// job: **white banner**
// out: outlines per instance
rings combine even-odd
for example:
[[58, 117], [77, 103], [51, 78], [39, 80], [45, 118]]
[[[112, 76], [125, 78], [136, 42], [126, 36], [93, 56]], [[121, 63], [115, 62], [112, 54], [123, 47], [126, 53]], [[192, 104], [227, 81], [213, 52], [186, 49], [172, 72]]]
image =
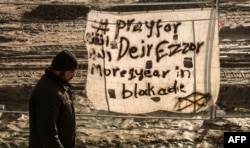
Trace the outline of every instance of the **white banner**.
[[196, 113], [204, 110], [216, 102], [218, 94], [220, 82], [219, 54], [218, 41], [217, 15], [213, 9], [194, 9], [190, 10], [186, 10], [119, 13], [92, 11], [88, 14], [88, 20], [85, 35], [85, 39], [88, 52], [88, 69], [86, 89], [88, 97], [98, 108], [114, 112], [137, 114], [163, 110], [181, 113]]

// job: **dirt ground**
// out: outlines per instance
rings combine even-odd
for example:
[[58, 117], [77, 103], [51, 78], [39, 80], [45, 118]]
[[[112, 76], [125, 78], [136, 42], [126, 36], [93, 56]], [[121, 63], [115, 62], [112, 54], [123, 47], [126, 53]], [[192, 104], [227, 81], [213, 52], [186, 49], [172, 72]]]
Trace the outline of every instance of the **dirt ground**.
[[[183, 148], [216, 148], [223, 147], [223, 140], [224, 132], [229, 131], [250, 131], [250, 118], [248, 118], [250, 108], [249, 104], [250, 70], [249, 56], [250, 46], [250, 1], [246, 0], [242, 0], [228, 1], [220, 4], [220, 34], [221, 74], [221, 84], [220, 95], [218, 100], [216, 113], [217, 117], [210, 121], [211, 112], [208, 110], [198, 114], [182, 115], [173, 114], [161, 111], [150, 114], [145, 114], [137, 116], [109, 113], [95, 108], [87, 98], [84, 91], [87, 71], [87, 52], [84, 43], [84, 33], [86, 25], [86, 14], [93, 6], [94, 2], [101, 2], [99, 1], [71, 1], [63, 0], [59, 2], [83, 2], [87, 5], [30, 5], [0, 4], [0, 110], [3, 104], [5, 111], [0, 113], [0, 148], [24, 148], [28, 147], [28, 103], [28, 99], [35, 83], [44, 72], [44, 68], [48, 66], [51, 60], [56, 53], [62, 49], [67, 49], [76, 54], [80, 64], [76, 76], [71, 83], [75, 86], [76, 100], [75, 104], [77, 120], [77, 148], [110, 147], [132, 148], [141, 147], [146, 148], [163, 147], [174, 148], [178, 147]], [[134, 1], [117, 1], [113, 0], [111, 4], [120, 3], [130, 3]], [[38, 2], [29, 0], [24, 2]], [[43, 2], [53, 2], [48, 0]], [[156, 9], [161, 9], [158, 5]]]

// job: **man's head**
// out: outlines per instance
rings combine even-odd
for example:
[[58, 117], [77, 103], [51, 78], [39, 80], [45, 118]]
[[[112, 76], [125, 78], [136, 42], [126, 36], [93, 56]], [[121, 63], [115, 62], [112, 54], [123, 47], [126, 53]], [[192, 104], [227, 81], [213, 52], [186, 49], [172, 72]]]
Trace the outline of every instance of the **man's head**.
[[60, 76], [63, 80], [67, 82], [69, 81], [74, 77], [75, 71], [77, 67], [78, 63], [76, 58], [74, 54], [67, 50], [63, 50], [55, 56], [51, 64], [52, 69], [54, 70], [56, 74]]

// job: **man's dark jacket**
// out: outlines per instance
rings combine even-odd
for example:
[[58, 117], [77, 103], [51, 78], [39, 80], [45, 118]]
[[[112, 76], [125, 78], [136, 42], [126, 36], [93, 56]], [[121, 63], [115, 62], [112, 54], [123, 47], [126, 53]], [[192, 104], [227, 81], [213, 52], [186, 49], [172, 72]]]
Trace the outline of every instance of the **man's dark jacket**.
[[73, 103], [73, 96], [70, 90], [70, 84], [61, 80], [61, 79], [52, 73], [50, 69], [46, 69], [45, 73], [38, 82], [31, 96], [30, 100], [29, 111], [30, 123], [30, 127], [29, 148], [70, 148], [74, 147], [75, 141], [75, 131], [76, 127], [75, 120], [75, 113]]

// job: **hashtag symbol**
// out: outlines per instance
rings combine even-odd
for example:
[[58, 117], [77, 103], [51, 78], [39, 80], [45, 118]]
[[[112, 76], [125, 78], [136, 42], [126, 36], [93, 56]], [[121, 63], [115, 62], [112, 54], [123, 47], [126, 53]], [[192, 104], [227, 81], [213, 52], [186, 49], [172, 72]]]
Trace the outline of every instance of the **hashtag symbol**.
[[104, 22], [102, 19], [99, 23], [99, 26], [96, 26], [92, 25], [92, 28], [96, 29], [96, 33], [98, 33], [100, 30], [101, 34], [106, 34], [107, 31], [109, 31], [108, 25], [108, 21], [107, 18]]

